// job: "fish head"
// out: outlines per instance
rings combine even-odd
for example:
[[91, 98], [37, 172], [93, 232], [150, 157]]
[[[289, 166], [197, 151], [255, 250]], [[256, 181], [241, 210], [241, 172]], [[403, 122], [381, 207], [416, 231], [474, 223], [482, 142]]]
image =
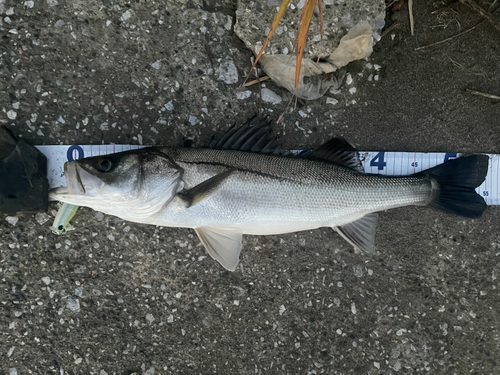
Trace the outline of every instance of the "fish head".
[[64, 168], [67, 186], [53, 189], [49, 192], [50, 198], [74, 205], [84, 206], [131, 221], [146, 221], [150, 217], [165, 208], [175, 196], [183, 188], [182, 175], [183, 170], [178, 166], [166, 155], [158, 151], [143, 149], [108, 155], [87, 158], [65, 163]]

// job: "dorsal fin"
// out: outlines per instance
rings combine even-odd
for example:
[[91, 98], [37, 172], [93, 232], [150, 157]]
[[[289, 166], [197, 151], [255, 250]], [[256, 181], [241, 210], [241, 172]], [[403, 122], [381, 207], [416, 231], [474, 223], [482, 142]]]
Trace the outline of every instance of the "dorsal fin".
[[305, 154], [302, 154], [301, 157], [310, 159], [326, 161], [336, 163], [360, 172], [364, 172], [364, 169], [361, 163], [357, 150], [346, 141], [340, 138], [333, 138], [314, 150]]
[[245, 124], [238, 128], [234, 125], [224, 134], [220, 140], [212, 139], [208, 146], [210, 148], [237, 150], [268, 154], [283, 155], [287, 153], [279, 144], [275, 138], [270, 135], [270, 121], [266, 118], [258, 118], [255, 116], [248, 120]]

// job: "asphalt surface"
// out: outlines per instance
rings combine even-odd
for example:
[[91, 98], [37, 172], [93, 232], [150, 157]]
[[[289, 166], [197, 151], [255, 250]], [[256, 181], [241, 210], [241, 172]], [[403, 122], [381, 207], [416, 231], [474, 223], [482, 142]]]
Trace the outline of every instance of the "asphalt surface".
[[[58, 237], [49, 230], [57, 205], [53, 202], [48, 213], [20, 216], [16, 224], [0, 219], [0, 374], [150, 374], [184, 373], [385, 374], [408, 373], [453, 374], [500, 374], [500, 299], [498, 294], [500, 271], [500, 208], [490, 206], [479, 220], [462, 219], [427, 208], [410, 207], [380, 213], [376, 255], [358, 254], [330, 228], [270, 237], [245, 236], [240, 266], [234, 274], [226, 271], [208, 256], [192, 230], [139, 225], [81, 208], [72, 222], [76, 229]], [[201, 146], [234, 123], [243, 122], [261, 109], [275, 118], [285, 111], [284, 121], [273, 129], [286, 148], [311, 148], [334, 136], [343, 136], [360, 150], [475, 152], [500, 153], [500, 102], [467, 93], [466, 88], [500, 96], [499, 31], [462, 4], [425, 1], [414, 4], [415, 35], [411, 37], [406, 7], [397, 17], [402, 23], [378, 42], [370, 59], [349, 65], [347, 80], [339, 92], [312, 102], [299, 102], [294, 112], [286, 109], [290, 94], [267, 80], [262, 101], [257, 86], [240, 88], [251, 65], [251, 53], [233, 31], [237, 8], [235, 2], [195, 1], [129, 1], [0, 0], [0, 122], [33, 144], [98, 144], [117, 143], [181, 145], [188, 139]], [[434, 47], [414, 50], [463, 32], [480, 23], [473, 30]]]

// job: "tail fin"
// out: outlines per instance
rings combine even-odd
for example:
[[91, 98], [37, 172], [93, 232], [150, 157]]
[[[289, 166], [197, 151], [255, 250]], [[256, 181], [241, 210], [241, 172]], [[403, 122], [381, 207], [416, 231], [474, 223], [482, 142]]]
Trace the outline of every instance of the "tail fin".
[[488, 169], [489, 157], [486, 155], [472, 155], [472, 156], [455, 159], [449, 161], [423, 172], [431, 177], [436, 190], [436, 195], [429, 205], [440, 210], [466, 217], [473, 218], [480, 217], [486, 208], [486, 204], [483, 198], [475, 192], [475, 188], [481, 185], [485, 179]]

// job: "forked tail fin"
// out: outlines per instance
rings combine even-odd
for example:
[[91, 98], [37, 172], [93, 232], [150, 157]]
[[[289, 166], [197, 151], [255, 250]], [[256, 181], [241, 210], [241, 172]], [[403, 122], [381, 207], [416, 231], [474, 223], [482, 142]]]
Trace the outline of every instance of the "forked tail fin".
[[423, 172], [432, 178], [435, 195], [429, 205], [443, 211], [466, 217], [473, 218], [480, 217], [486, 208], [486, 204], [483, 198], [475, 192], [475, 188], [481, 185], [485, 179], [488, 170], [489, 158], [487, 155], [471, 155], [473, 156], [459, 158], [449, 161]]

